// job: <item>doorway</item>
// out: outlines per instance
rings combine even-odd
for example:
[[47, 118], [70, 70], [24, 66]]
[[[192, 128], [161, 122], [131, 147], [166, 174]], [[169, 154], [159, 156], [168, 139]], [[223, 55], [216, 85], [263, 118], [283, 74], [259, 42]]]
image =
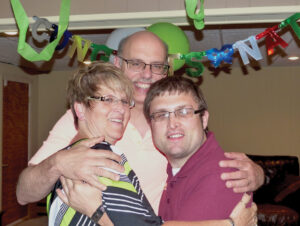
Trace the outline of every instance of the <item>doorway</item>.
[[28, 134], [29, 102], [29, 85], [26, 83], [11, 81], [4, 81], [3, 84], [3, 129], [2, 133], [3, 137], [2, 139], [3, 143], [2, 152], [2, 208], [3, 212], [2, 221], [2, 225], [6, 225], [28, 215], [28, 207], [19, 205], [16, 199], [16, 186], [19, 174], [27, 166], [28, 156]]

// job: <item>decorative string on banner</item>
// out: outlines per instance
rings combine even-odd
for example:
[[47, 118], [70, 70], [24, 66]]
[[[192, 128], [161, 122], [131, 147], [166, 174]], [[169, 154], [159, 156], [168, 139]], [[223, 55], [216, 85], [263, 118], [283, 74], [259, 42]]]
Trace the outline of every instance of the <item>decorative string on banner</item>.
[[26, 35], [29, 25], [29, 20], [25, 11], [22, 5], [19, 0], [11, 0], [11, 4], [19, 30], [18, 53], [28, 61], [49, 61], [52, 57], [56, 47], [62, 36], [67, 28], [69, 19], [70, 4], [70, 0], [62, 0], [61, 4], [59, 21], [57, 37], [53, 42], [48, 44], [39, 54], [26, 42]]
[[[198, 10], [197, 9], [198, 0], [185, 0], [186, 10], [187, 14], [189, 18], [193, 19], [194, 25], [196, 29], [201, 30], [204, 28], [204, 0], [200, 0], [200, 9]], [[199, 12], [197, 14], [196, 11], [197, 11]]]

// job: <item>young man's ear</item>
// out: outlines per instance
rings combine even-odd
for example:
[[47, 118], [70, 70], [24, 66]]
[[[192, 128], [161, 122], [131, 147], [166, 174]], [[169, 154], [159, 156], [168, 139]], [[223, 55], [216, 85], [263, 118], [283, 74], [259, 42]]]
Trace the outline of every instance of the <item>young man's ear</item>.
[[203, 113], [203, 115], [201, 117], [202, 121], [201, 119], [203, 128], [204, 131], [207, 127], [208, 126], [209, 114], [207, 110], [206, 109]]
[[85, 106], [81, 103], [75, 102], [74, 105], [74, 109], [77, 117], [79, 121], [82, 120], [86, 119], [85, 118]]

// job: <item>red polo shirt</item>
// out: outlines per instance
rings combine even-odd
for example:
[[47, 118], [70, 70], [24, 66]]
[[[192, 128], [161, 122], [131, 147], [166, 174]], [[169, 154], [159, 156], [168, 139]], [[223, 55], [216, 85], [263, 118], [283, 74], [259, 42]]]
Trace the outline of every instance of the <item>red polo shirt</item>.
[[214, 135], [208, 132], [207, 139], [197, 152], [194, 153], [175, 176], [173, 176], [171, 166], [169, 163], [167, 169], [168, 176], [167, 183], [160, 202], [159, 213], [163, 220], [168, 221], [168, 220], [191, 221], [217, 219], [227, 219], [235, 206], [241, 199], [243, 194], [239, 193], [234, 193], [232, 189], [226, 188], [225, 183], [219, 176], [224, 172], [235, 171], [235, 169], [221, 168], [218, 164], [220, 160], [226, 159], [223, 151], [216, 141]]

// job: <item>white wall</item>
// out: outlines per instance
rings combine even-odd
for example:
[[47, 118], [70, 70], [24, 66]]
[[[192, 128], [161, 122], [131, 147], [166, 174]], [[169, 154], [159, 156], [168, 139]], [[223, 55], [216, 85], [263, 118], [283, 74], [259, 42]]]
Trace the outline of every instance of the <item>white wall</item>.
[[204, 80], [201, 86], [207, 99], [210, 114], [209, 127], [215, 133], [223, 148], [227, 151], [238, 151], [252, 154], [271, 155], [296, 155], [300, 159], [300, 94], [299, 90], [300, 78], [300, 67], [265, 67], [258, 71], [252, 69], [248, 66], [249, 75], [243, 75], [240, 68], [233, 68], [230, 74], [220, 73], [217, 77], [211, 76], [207, 70], [204, 76]]
[[47, 74], [38, 75], [38, 98], [37, 102], [38, 110], [38, 138], [37, 136], [38, 149], [42, 144], [42, 143], [47, 137], [50, 130], [58, 119], [65, 113], [66, 109], [66, 91], [68, 79], [72, 75], [73, 71], [55, 71]]
[[[86, 1], [78, 0], [72, 0], [71, 2], [70, 15], [93, 14], [115, 13], [138, 12], [181, 10], [185, 10], [185, 0], [110, 0], [89, 0], [87, 5]], [[254, 7], [275, 6], [291, 6], [300, 4], [299, 0], [284, 0], [286, 1], [275, 0], [271, 1], [267, 0], [245, 0], [241, 1], [237, 0], [208, 0], [204, 2], [205, 9], [224, 8]], [[40, 16], [58, 16], [59, 14], [61, 0], [46, 1], [42, 3], [35, 0], [24, 0], [19, 2], [21, 2], [28, 16], [31, 17], [35, 15]], [[10, 5], [10, 1], [2, 1], [0, 9], [0, 18], [13, 18], [13, 13]]]

